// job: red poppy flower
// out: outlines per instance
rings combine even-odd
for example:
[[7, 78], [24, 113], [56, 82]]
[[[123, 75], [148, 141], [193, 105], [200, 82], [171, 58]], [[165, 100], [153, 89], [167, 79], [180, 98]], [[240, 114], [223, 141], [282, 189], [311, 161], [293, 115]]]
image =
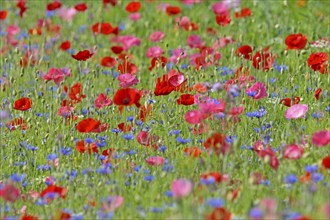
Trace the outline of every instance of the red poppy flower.
[[38, 220], [40, 219], [36, 216], [25, 214], [21, 217], [21, 220]]
[[42, 29], [38, 27], [39, 28], [35, 28], [29, 29], [29, 34], [32, 35], [42, 35]]
[[210, 215], [206, 216], [205, 220], [231, 220], [231, 213], [227, 210], [225, 208], [219, 207], [221, 208], [215, 208]]
[[300, 100], [300, 97], [296, 96], [295, 95], [293, 102], [293, 104], [291, 98], [285, 98], [280, 101], [280, 104], [282, 104], [288, 107], [290, 107], [294, 104], [299, 104]]
[[202, 154], [202, 150], [195, 146], [193, 147], [185, 148], [184, 151], [184, 153], [192, 157], [198, 158], [196, 157], [198, 157]]
[[86, 10], [87, 9], [87, 5], [84, 3], [78, 3], [80, 4], [76, 4], [74, 7], [77, 11], [81, 11], [82, 12]]
[[108, 35], [112, 33], [114, 34], [118, 34], [118, 29], [113, 28], [111, 24], [109, 23], [97, 23], [93, 25], [92, 28], [93, 33], [96, 34], [101, 33], [105, 35]]
[[26, 11], [28, 9], [25, 5], [25, 3], [26, 5], [25, 0], [19, 0], [17, 4], [16, 3], [16, 7], [20, 9], [19, 15], [21, 16], [19, 17], [23, 17], [23, 15]]
[[112, 46], [111, 48], [112, 52], [116, 54], [120, 54], [123, 50], [123, 47], [119, 46]]
[[226, 142], [226, 136], [220, 133], [215, 133], [204, 142], [204, 147], [209, 150], [213, 150], [216, 154], [219, 154], [220, 152], [224, 154], [229, 150], [229, 146]]
[[239, 12], [235, 12], [235, 18], [242, 18], [251, 16], [252, 14], [251, 10], [248, 8], [244, 8]]
[[123, 133], [127, 132], [131, 131], [132, 127], [133, 126], [128, 125], [123, 122], [119, 124], [118, 123], [118, 128], [123, 132], [125, 132]]
[[115, 67], [116, 63], [116, 60], [114, 58], [110, 57], [104, 57], [103, 59], [102, 57], [101, 64], [101, 65], [105, 67], [109, 67], [111, 68]]
[[141, 95], [139, 91], [135, 89], [131, 88], [118, 89], [114, 96], [113, 100], [116, 105], [121, 106], [130, 106], [134, 104], [138, 107], [142, 106], [141, 105], [139, 102]]
[[97, 133], [103, 132], [107, 129], [108, 125], [106, 123], [101, 125], [100, 121], [95, 120], [92, 118], [86, 118], [88, 119], [84, 119], [77, 124], [76, 128], [79, 132], [84, 133], [94, 132]]
[[78, 152], [83, 153], [87, 152], [88, 154], [92, 154], [93, 152], [98, 153], [98, 149], [95, 143], [91, 143], [86, 146], [84, 140], [83, 140], [76, 142], [76, 148]]
[[285, 43], [287, 46], [286, 50], [287, 49], [288, 50], [292, 49], [293, 50], [300, 50], [304, 48], [307, 43], [307, 37], [302, 35], [303, 34], [299, 33], [297, 34], [292, 34], [286, 37], [285, 42]]
[[207, 34], [214, 35], [218, 34], [216, 33], [218, 32], [214, 29], [210, 27], [209, 26], [206, 30]]
[[11, 123], [6, 123], [7, 128], [8, 128], [12, 131], [17, 129], [15, 128], [21, 128], [21, 130], [26, 130], [28, 127], [25, 121], [21, 118], [15, 118], [15, 119], [10, 122]]
[[166, 74], [161, 77], [157, 78], [156, 89], [155, 87], [154, 94], [155, 96], [166, 95], [170, 94], [175, 88], [175, 87], [168, 83], [168, 75]]
[[15, 101], [14, 105], [14, 109], [22, 111], [25, 111], [31, 108], [32, 102], [30, 98], [24, 97], [22, 98], [21, 98]]
[[322, 93], [322, 89], [320, 88], [318, 88], [314, 93], [314, 97], [318, 100], [319, 100]]
[[240, 47], [239, 47], [236, 52], [236, 55], [241, 57], [242, 56], [245, 58], [243, 59], [250, 60], [252, 57], [252, 48], [248, 45], [244, 45]]
[[133, 74], [133, 75], [137, 73], [138, 69], [136, 65], [135, 64], [130, 62], [125, 59], [123, 60], [122, 58], [123, 62], [121, 62], [118, 66], [118, 71], [122, 74], [128, 73]]
[[[60, 215], [59, 216], [59, 220], [70, 220], [71, 218], [71, 214], [67, 212], [61, 211]], [[52, 218], [55, 219], [57, 218]]]
[[61, 8], [62, 5], [61, 2], [57, 1], [54, 1], [54, 2], [47, 4], [47, 10], [50, 11], [51, 11]]
[[[73, 86], [72, 86], [68, 95], [71, 100], [78, 103], [84, 98], [86, 98], [86, 95], [82, 94], [82, 89], [83, 91], [82, 85], [79, 83], [77, 83]], [[65, 91], [67, 91], [67, 89], [65, 86]]]
[[176, 101], [178, 105], [190, 105], [194, 104], [194, 96], [190, 94], [182, 94], [177, 101]]
[[231, 20], [230, 15], [226, 13], [222, 13], [222, 14], [216, 16], [216, 23], [221, 26], [225, 27], [226, 26], [229, 24], [230, 24]]
[[164, 68], [167, 62], [167, 58], [162, 56], [160, 57], [154, 57], [151, 61], [151, 66], [148, 68], [149, 70], [150, 71], [156, 67], [157, 62], [160, 63], [163, 68]]
[[45, 189], [40, 193], [40, 197], [44, 197], [49, 193], [53, 193], [57, 194], [60, 198], [65, 198], [66, 196], [66, 194], [67, 190], [65, 188], [57, 186], [53, 184], [49, 185], [48, 185], [46, 189]]
[[113, 148], [110, 148], [103, 150], [102, 153], [103, 156], [111, 156], [114, 151], [114, 149]]
[[322, 162], [322, 166], [325, 167], [325, 168], [330, 170], [330, 155], [328, 156], [324, 158], [323, 158]]
[[208, 172], [210, 173], [205, 173], [201, 175], [201, 179], [206, 180], [210, 179], [208, 178], [213, 178], [216, 183], [220, 183], [223, 179], [221, 173], [217, 172]]
[[146, 106], [148, 107], [142, 106], [141, 106], [139, 114], [139, 121], [140, 119], [143, 123], [144, 122], [147, 116], [151, 115], [152, 109], [152, 105], [150, 104], [148, 105]]
[[279, 161], [277, 157], [276, 156], [275, 152], [269, 147], [268, 147], [266, 148], [265, 148], [261, 150], [259, 150], [258, 155], [259, 156], [262, 158], [264, 158], [269, 161], [268, 162], [272, 169], [277, 170], [279, 166]]
[[132, 13], [134, 13], [139, 11], [141, 7], [141, 3], [140, 2], [136, 2], [134, 1], [129, 3], [128, 3], [125, 8], [127, 12]]
[[320, 71], [321, 74], [327, 73], [328, 65], [325, 63], [328, 61], [328, 57], [327, 53], [323, 52], [316, 52], [311, 54], [308, 59], [308, 65], [312, 70], [316, 71]]
[[259, 51], [254, 55], [253, 60], [253, 66], [257, 69], [261, 69], [265, 71], [268, 71], [272, 66], [274, 62], [275, 58], [275, 56], [271, 54], [268, 50], [268, 48], [267, 48], [260, 52]]
[[70, 41], [64, 41], [64, 43], [63, 41], [59, 47], [60, 49], [65, 51], [69, 49], [70, 49], [71, 45]]
[[71, 56], [75, 59], [79, 61], [85, 61], [93, 56], [94, 53], [90, 53], [90, 51], [88, 50], [82, 50], [84, 51], [80, 51], [76, 54]]
[[167, 15], [172, 16], [172, 15], [176, 15], [181, 13], [181, 11], [180, 7], [174, 6], [168, 6], [166, 9], [166, 11]]
[[5, 20], [7, 16], [7, 11], [5, 10], [0, 10], [0, 20]]
[[105, 8], [107, 4], [111, 4], [112, 6], [116, 6], [118, 2], [118, 0], [103, 0], [103, 5]]

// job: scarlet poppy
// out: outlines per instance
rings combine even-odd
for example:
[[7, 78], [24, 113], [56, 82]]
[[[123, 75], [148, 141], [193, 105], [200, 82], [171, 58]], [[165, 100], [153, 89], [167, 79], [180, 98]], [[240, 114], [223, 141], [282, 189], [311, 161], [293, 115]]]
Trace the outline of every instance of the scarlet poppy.
[[19, 15], [21, 16], [19, 17], [23, 17], [24, 14], [28, 8], [24, 5], [26, 4], [25, 0], [19, 0], [17, 4], [16, 3], [16, 7], [20, 9]]
[[327, 73], [328, 64], [327, 66], [326, 62], [328, 61], [328, 57], [327, 53], [323, 52], [316, 52], [311, 54], [308, 59], [308, 65], [312, 70], [316, 71], [320, 71], [321, 74]]
[[322, 93], [322, 89], [320, 88], [319, 88], [314, 92], [314, 96], [318, 101], [320, 98]]
[[47, 4], [47, 10], [50, 11], [51, 11], [61, 8], [62, 5], [61, 2], [57, 1], [54, 1], [54, 2]]
[[75, 59], [79, 61], [85, 61], [93, 56], [94, 53], [90, 53], [90, 51], [88, 50], [82, 50], [84, 51], [80, 51], [76, 54], [71, 56]]
[[230, 16], [228, 15], [230, 14], [224, 13], [221, 14], [216, 16], [216, 23], [219, 25], [224, 27], [228, 25], [229, 23], [230, 25], [231, 20]]
[[328, 156], [323, 158], [322, 162], [322, 166], [329, 170], [330, 170], [330, 155]]
[[57, 186], [53, 184], [49, 185], [48, 185], [46, 189], [45, 189], [40, 193], [40, 197], [45, 197], [48, 193], [52, 193], [56, 194], [61, 198], [65, 198], [66, 196], [66, 194], [67, 190], [65, 188]]
[[21, 98], [15, 101], [14, 105], [14, 109], [22, 111], [25, 111], [31, 108], [32, 102], [30, 98], [24, 97], [22, 98]]
[[102, 57], [101, 64], [101, 65], [105, 67], [109, 67], [111, 68], [115, 67], [116, 63], [116, 60], [114, 58], [110, 57], [104, 57], [103, 59]]
[[243, 59], [250, 60], [252, 57], [252, 48], [248, 45], [244, 45], [240, 47], [239, 47], [236, 52], [236, 55], [241, 57], [242, 56], [245, 58]]
[[223, 180], [222, 175], [221, 173], [217, 172], [208, 172], [210, 173], [205, 173], [201, 175], [201, 179], [206, 180], [207, 180], [211, 178], [213, 178], [216, 183], [220, 183]]
[[219, 154], [220, 152], [224, 154], [229, 150], [229, 146], [226, 142], [226, 136], [220, 133], [215, 133], [205, 141], [203, 145], [206, 148], [204, 149], [212, 150], [216, 153]]
[[147, 107], [143, 106], [140, 108], [139, 117], [139, 121], [140, 119], [143, 123], [144, 122], [147, 116], [151, 115], [152, 110], [152, 106], [150, 103]]
[[60, 49], [65, 51], [69, 49], [70, 49], [71, 45], [70, 41], [64, 41], [64, 43], [63, 41], [59, 47]]
[[235, 12], [235, 18], [242, 18], [251, 16], [252, 14], [251, 10], [248, 8], [244, 8], [239, 12]]
[[229, 211], [222, 207], [218, 207], [220, 208], [215, 208], [210, 215], [206, 216], [205, 220], [231, 220], [231, 213]]
[[136, 65], [135, 64], [130, 62], [125, 59], [124, 60], [124, 61], [118, 65], [118, 71], [122, 74], [128, 73], [133, 74], [133, 75], [137, 73], [138, 69]]
[[281, 100], [280, 99], [280, 104], [282, 104], [288, 107], [290, 107], [294, 104], [299, 104], [300, 100], [300, 97], [296, 96], [295, 95], [293, 102], [292, 102], [291, 98], [285, 98]]
[[5, 20], [7, 16], [7, 11], [5, 10], [0, 10], [0, 20]]
[[194, 104], [194, 96], [190, 94], [182, 94], [177, 101], [176, 101], [178, 105], [190, 105]]
[[139, 107], [142, 105], [139, 103], [141, 96], [141, 95], [139, 91], [135, 89], [131, 88], [118, 89], [114, 96], [113, 100], [116, 105], [121, 106], [130, 106], [134, 104], [137, 106], [135, 107]]
[[[83, 91], [82, 85], [79, 83], [77, 83], [73, 86], [72, 86], [68, 95], [71, 100], [78, 103], [84, 98], [86, 98], [86, 95], [82, 94], [82, 89]], [[65, 90], [67, 93], [67, 89], [65, 86]]]
[[141, 3], [140, 2], [136, 2], [134, 1], [129, 3], [128, 3], [125, 8], [127, 12], [132, 13], [134, 13], [139, 11], [141, 7]]
[[40, 219], [36, 216], [25, 214], [21, 217], [21, 220], [38, 220]]
[[168, 6], [166, 9], [166, 11], [167, 15], [172, 16], [172, 15], [176, 15], [181, 13], [181, 11], [180, 7], [174, 6]]
[[259, 50], [253, 57], [253, 66], [257, 69], [263, 69], [261, 70], [267, 71], [271, 68], [274, 62], [275, 58], [275, 56], [271, 54], [268, 50], [268, 48], [267, 48], [263, 50], [259, 52]]
[[118, 124], [118, 128], [123, 132], [127, 132], [131, 131], [132, 127], [133, 126], [128, 125], [123, 122]]
[[29, 34], [32, 35], [42, 35], [42, 29], [38, 27], [39, 28], [33, 28], [29, 29]]
[[116, 6], [116, 5], [118, 2], [118, 0], [103, 0], [103, 4], [104, 8], [107, 4], [111, 4], [112, 6]]
[[120, 54], [123, 50], [123, 47], [119, 46], [112, 46], [111, 48], [112, 52], [116, 54]]
[[156, 88], [155, 88], [154, 92], [155, 96], [166, 95], [170, 94], [175, 88], [175, 87], [168, 83], [168, 75], [166, 74], [161, 77], [157, 78]]
[[7, 128], [8, 128], [12, 131], [17, 129], [15, 128], [21, 128], [21, 130], [26, 130], [28, 127], [25, 121], [21, 118], [16, 118], [11, 121], [12, 122], [6, 123]]
[[77, 124], [76, 128], [79, 132], [84, 133], [94, 132], [97, 133], [103, 132], [107, 129], [108, 125], [106, 123], [101, 125], [100, 121], [95, 120], [92, 118], [86, 118], [88, 119], [84, 119]]
[[151, 61], [151, 66], [148, 68], [150, 72], [152, 70], [156, 67], [157, 62], [160, 63], [161, 66], [164, 67], [165, 67], [165, 66], [167, 62], [167, 58], [162, 56], [160, 57], [154, 57]]
[[202, 154], [202, 150], [195, 146], [193, 147], [185, 148], [184, 151], [184, 153], [192, 157], [198, 158], [196, 157], [198, 157]]
[[303, 34], [300, 33], [296, 34], [292, 34], [286, 37], [288, 38], [285, 39], [285, 43], [287, 46], [287, 50], [293, 49], [291, 50], [300, 50], [304, 48], [307, 43], [307, 37], [302, 35]]
[[87, 9], [87, 5], [84, 3], [78, 3], [80, 4], [76, 4], [74, 7], [77, 11], [81, 11], [82, 12], [86, 10]]
[[84, 140], [83, 140], [76, 142], [76, 148], [78, 152], [83, 153], [87, 152], [88, 154], [92, 154], [93, 152], [98, 153], [98, 148], [95, 143], [91, 143], [86, 146]]

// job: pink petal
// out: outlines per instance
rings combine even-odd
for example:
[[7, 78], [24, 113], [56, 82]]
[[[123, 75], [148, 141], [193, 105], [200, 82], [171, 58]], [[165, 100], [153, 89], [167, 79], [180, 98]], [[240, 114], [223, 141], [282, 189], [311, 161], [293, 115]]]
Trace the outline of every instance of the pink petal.
[[185, 120], [190, 124], [198, 124], [202, 122], [204, 118], [204, 114], [198, 110], [190, 110], [192, 111], [188, 111], [185, 115]]
[[294, 119], [301, 118], [305, 117], [306, 113], [308, 110], [308, 105], [304, 104], [294, 104], [296, 105], [292, 105], [285, 113], [285, 117], [288, 119]]
[[313, 135], [312, 139], [312, 143], [318, 147], [323, 147], [327, 145], [329, 145], [330, 141], [330, 131], [328, 130], [322, 130], [315, 132]]
[[179, 179], [172, 182], [172, 186], [171, 187], [173, 195], [176, 198], [181, 198], [185, 197], [189, 195], [192, 189], [192, 185], [191, 181], [184, 179]]

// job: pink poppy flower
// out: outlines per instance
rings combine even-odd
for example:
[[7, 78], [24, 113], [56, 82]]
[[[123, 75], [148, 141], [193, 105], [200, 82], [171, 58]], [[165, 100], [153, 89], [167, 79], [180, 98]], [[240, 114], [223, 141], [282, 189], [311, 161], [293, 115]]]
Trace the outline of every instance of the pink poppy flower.
[[125, 199], [121, 196], [110, 196], [102, 203], [101, 208], [103, 212], [111, 212], [118, 208], [123, 204], [124, 200]]
[[231, 43], [233, 43], [236, 41], [233, 38], [229, 37], [221, 37], [223, 38], [219, 38], [214, 42], [213, 47], [214, 50], [217, 50], [226, 46]]
[[121, 43], [123, 45], [123, 49], [126, 51], [133, 46], [139, 46], [141, 42], [142, 41], [138, 38], [134, 36], [126, 35], [128, 36], [116, 36], [111, 39], [112, 42], [115, 43]]
[[157, 46], [155, 46], [148, 48], [148, 49], [146, 53], [146, 56], [149, 58], [157, 58], [161, 56], [164, 52], [161, 47]]
[[246, 94], [247, 94], [255, 100], [258, 100], [267, 96], [267, 91], [266, 86], [265, 84], [260, 82], [256, 82], [255, 84], [250, 87], [251, 88], [246, 89]]
[[160, 31], [155, 31], [157, 32], [152, 33], [149, 38], [149, 40], [153, 42], [157, 42], [161, 41], [164, 37], [165, 35], [164, 33]]
[[192, 124], [198, 124], [202, 122], [204, 120], [205, 116], [201, 111], [197, 110], [190, 110], [192, 111], [188, 111], [185, 115], [185, 121], [186, 119], [187, 123]]
[[4, 199], [5, 202], [14, 202], [19, 199], [20, 195], [20, 190], [13, 185], [12, 184], [8, 184], [3, 186], [2, 187], [0, 190], [0, 197]]
[[290, 108], [289, 107], [285, 113], [285, 117], [288, 119], [294, 119], [301, 118], [305, 117], [306, 113], [308, 110], [308, 105], [304, 104], [294, 104], [296, 105], [292, 105]]
[[287, 146], [284, 151], [284, 158], [292, 160], [300, 159], [302, 157], [304, 150], [303, 148], [296, 145], [297, 144], [292, 144], [288, 146]]
[[174, 49], [172, 52], [172, 54], [170, 58], [169, 57], [169, 61], [176, 64], [177, 62], [178, 64], [178, 60], [181, 59], [181, 60], [187, 57], [187, 54], [185, 50], [181, 48], [176, 48], [178, 49]]
[[330, 131], [328, 130], [321, 130], [319, 131], [318, 131], [313, 134], [312, 141], [313, 144], [318, 147], [323, 147], [329, 145], [330, 141]]
[[129, 16], [130, 20], [134, 21], [138, 21], [141, 17], [141, 14], [139, 13], [131, 13]]
[[137, 136], [137, 140], [139, 144], [140, 142], [140, 144], [145, 146], [149, 146], [151, 142], [151, 137], [150, 133], [149, 133], [145, 131], [140, 131], [138, 135]]
[[43, 79], [47, 80], [45, 81], [49, 81], [53, 80], [57, 86], [63, 81], [65, 75], [66, 77], [71, 76], [70, 70], [66, 68], [59, 69], [57, 68], [51, 68], [46, 75], [43, 76]]
[[127, 73], [123, 74], [120, 74], [117, 79], [120, 81], [120, 87], [125, 88], [127, 88], [137, 84], [140, 81], [135, 77], [137, 76]]
[[184, 81], [185, 80], [184, 75], [183, 75], [175, 70], [170, 70], [168, 73], [168, 82], [171, 86], [176, 87], [180, 86]]
[[58, 111], [57, 113], [58, 115], [63, 117], [65, 118], [73, 116], [74, 108], [69, 106], [62, 106]]
[[213, 100], [208, 97], [207, 96], [208, 100], [207, 101], [203, 100], [205, 101], [198, 103], [199, 110], [204, 114], [212, 114], [222, 112], [224, 112], [226, 104], [225, 103], [225, 102], [217, 100]]
[[77, 14], [77, 10], [74, 7], [70, 8], [62, 7], [58, 10], [57, 15], [66, 21], [71, 21], [76, 14]]
[[159, 156], [152, 156], [148, 158], [147, 157], [146, 161], [149, 165], [156, 166], [162, 165], [164, 163], [165, 159], [163, 157]]
[[9, 25], [7, 28], [7, 33], [9, 37], [14, 36], [20, 32], [20, 28], [18, 26], [14, 25]]
[[186, 26], [190, 24], [190, 20], [189, 17], [185, 16], [181, 17], [182, 18], [178, 17], [177, 17], [175, 21], [178, 25], [179, 23], [180, 28], [184, 28]]
[[185, 197], [189, 195], [191, 191], [193, 186], [191, 181], [186, 179], [178, 179], [174, 181], [173, 180], [171, 187], [172, 192], [174, 197], [177, 198], [181, 198]]
[[190, 48], [200, 48], [204, 46], [205, 44], [198, 35], [190, 35], [188, 38], [187, 42]]
[[94, 102], [95, 108], [100, 109], [106, 106], [110, 106], [112, 105], [112, 101], [109, 97], [108, 99], [104, 93], [101, 93], [95, 100]]
[[214, 14], [219, 15], [226, 13], [228, 13], [228, 11], [227, 4], [223, 2], [217, 2], [212, 5], [212, 9], [214, 13]]
[[201, 0], [182, 0], [182, 3], [186, 5], [190, 5], [200, 3], [203, 1]]

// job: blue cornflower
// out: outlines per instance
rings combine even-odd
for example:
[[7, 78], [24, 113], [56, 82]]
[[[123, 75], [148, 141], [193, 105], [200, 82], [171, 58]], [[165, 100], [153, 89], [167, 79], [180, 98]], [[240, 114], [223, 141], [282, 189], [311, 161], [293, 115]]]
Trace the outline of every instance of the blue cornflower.
[[191, 139], [190, 138], [186, 139], [183, 139], [183, 138], [179, 136], [179, 137], [176, 138], [176, 141], [182, 144], [185, 144], [191, 142]]
[[250, 218], [253, 219], [262, 219], [264, 214], [262, 210], [260, 208], [254, 207], [256, 208], [252, 208], [249, 213]]
[[311, 177], [313, 182], [317, 182], [322, 181], [324, 177], [323, 176], [321, 173], [313, 173]]
[[169, 197], [173, 197], [173, 192], [171, 191], [167, 191], [166, 190], [165, 195]]
[[306, 172], [313, 173], [317, 171], [318, 169], [318, 165], [307, 165], [305, 168], [305, 170]]
[[131, 133], [126, 133], [128, 134], [123, 134], [122, 137], [127, 140], [131, 140], [134, 139], [134, 135]]
[[159, 213], [163, 212], [163, 208], [152, 207], [151, 209], [150, 207], [150, 211], [155, 213]]
[[145, 176], [144, 179], [145, 181], [150, 182], [154, 180], [156, 178], [152, 175], [147, 175], [149, 176]]
[[62, 145], [61, 152], [64, 156], [70, 155], [72, 153], [72, 149], [68, 147], [67, 148], [63, 146]]
[[211, 198], [213, 199], [209, 199], [206, 201], [207, 205], [208, 205], [214, 208], [219, 208], [224, 206], [224, 203], [223, 199], [219, 198]]
[[94, 139], [90, 138], [85, 138], [85, 140], [84, 141], [88, 144], [90, 144], [94, 142]]
[[161, 146], [157, 149], [160, 151], [164, 153], [167, 148], [165, 147], [167, 146]]
[[288, 184], [292, 184], [296, 183], [298, 179], [297, 179], [296, 175], [292, 174], [290, 174], [286, 176], [284, 180], [285, 183]]
[[134, 116], [129, 116], [128, 118], [127, 116], [127, 121], [132, 122], [134, 120]]
[[57, 154], [53, 153], [54, 154], [49, 154], [47, 157], [48, 160], [53, 160], [57, 158]]
[[11, 175], [10, 178], [12, 180], [15, 182], [22, 182], [24, 180], [26, 175], [24, 174], [22, 174], [20, 175], [15, 173]]

